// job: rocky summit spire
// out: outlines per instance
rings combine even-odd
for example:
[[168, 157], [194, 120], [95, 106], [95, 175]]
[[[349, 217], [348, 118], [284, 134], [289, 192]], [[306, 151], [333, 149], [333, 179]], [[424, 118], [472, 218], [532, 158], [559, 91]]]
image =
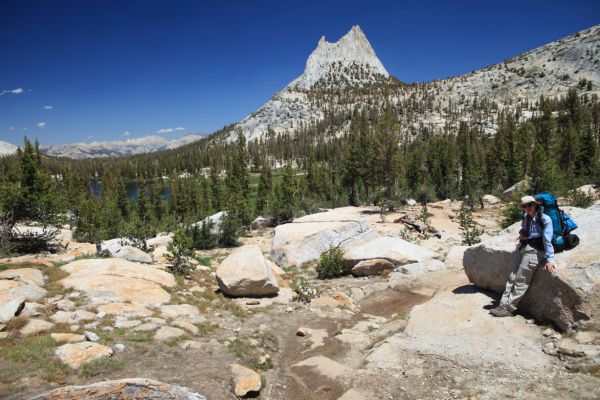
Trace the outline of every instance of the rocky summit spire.
[[338, 41], [333, 43], [327, 42], [324, 36], [320, 39], [316, 48], [309, 57], [303, 74], [290, 83], [289, 87], [309, 89], [322, 79], [334, 74], [334, 78], [342, 77], [344, 81], [356, 81], [351, 72], [352, 69], [361, 69], [361, 76], [365, 76], [364, 72], [371, 76], [378, 76], [389, 77], [388, 73], [374, 51], [360, 27], [356, 25]]

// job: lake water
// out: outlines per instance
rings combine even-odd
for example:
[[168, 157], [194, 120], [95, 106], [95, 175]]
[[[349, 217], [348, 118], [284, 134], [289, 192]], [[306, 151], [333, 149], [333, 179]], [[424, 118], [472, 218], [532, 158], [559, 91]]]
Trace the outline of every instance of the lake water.
[[[125, 183], [125, 185], [128, 199], [132, 201], [139, 199], [139, 193], [140, 183], [137, 181], [129, 181]], [[91, 193], [96, 197], [100, 197], [101, 193], [101, 182], [97, 180], [91, 182], [90, 187]], [[163, 185], [161, 192], [161, 196], [163, 200], [170, 200], [170, 188]], [[145, 194], [147, 197], [152, 189], [152, 187], [155, 183], [151, 181], [146, 182], [146, 187]]]

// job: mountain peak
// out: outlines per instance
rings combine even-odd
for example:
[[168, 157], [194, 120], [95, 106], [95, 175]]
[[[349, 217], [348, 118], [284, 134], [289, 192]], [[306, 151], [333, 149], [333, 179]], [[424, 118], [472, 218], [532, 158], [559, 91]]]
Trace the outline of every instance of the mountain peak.
[[[376, 55], [371, 45], [363, 32], [359, 26], [355, 25], [341, 38], [337, 42], [331, 43], [326, 41], [325, 36], [321, 37], [316, 48], [309, 56], [306, 65], [304, 73], [293, 81], [289, 86], [304, 89], [310, 89], [320, 80], [333, 72], [335, 64], [344, 68], [359, 67], [374, 75], [381, 75], [387, 78], [389, 75], [385, 68]], [[338, 75], [342, 73], [339, 68], [334, 72]]]

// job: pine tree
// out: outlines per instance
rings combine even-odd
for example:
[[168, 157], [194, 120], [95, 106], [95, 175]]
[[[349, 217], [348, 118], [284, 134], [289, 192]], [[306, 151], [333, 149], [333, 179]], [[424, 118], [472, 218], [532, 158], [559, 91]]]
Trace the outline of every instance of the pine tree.
[[473, 219], [471, 208], [468, 206], [467, 202], [463, 201], [458, 217], [460, 226], [461, 234], [463, 240], [463, 244], [470, 246], [476, 244], [480, 242], [480, 237], [483, 232], [477, 225]]
[[36, 222], [46, 226], [59, 222], [61, 212], [66, 205], [60, 203], [60, 198], [56, 191], [56, 186], [45, 169], [42, 160], [38, 141], [34, 145], [25, 137], [23, 150], [18, 149], [16, 155], [16, 165], [2, 183], [0, 191], [0, 209], [2, 213], [0, 224], [0, 247], [6, 249], [10, 241], [14, 236], [13, 228], [17, 223], [28, 222]]
[[260, 175], [258, 189], [256, 207], [256, 215], [262, 215], [269, 207], [269, 201], [271, 197], [272, 187], [272, 177], [271, 168], [268, 162], [264, 161]]

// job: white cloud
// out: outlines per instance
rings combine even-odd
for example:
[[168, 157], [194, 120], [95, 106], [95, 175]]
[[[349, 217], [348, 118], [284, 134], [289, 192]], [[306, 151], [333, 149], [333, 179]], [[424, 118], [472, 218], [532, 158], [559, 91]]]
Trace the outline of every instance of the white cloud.
[[37, 122], [37, 127], [40, 128], [44, 128], [46, 126], [46, 122], [39, 122], [38, 124]]
[[172, 132], [185, 130], [185, 128], [183, 127], [178, 127], [174, 128], [164, 128], [157, 130], [156, 134], [161, 134], [172, 133]]
[[49, 105], [45, 105], [44, 108], [44, 110], [52, 110], [53, 108], [53, 106]]
[[14, 89], [4, 90], [0, 90], [0, 96], [6, 94], [6, 93], [15, 94], [20, 94], [24, 92], [24, 89], [20, 88], [16, 88]]
[[124, 131], [122, 134], [122, 136], [127, 137], [128, 135], [129, 137], [131, 133], [128, 131]]
[[12, 131], [15, 129], [14, 126], [11, 126], [9, 129]]

